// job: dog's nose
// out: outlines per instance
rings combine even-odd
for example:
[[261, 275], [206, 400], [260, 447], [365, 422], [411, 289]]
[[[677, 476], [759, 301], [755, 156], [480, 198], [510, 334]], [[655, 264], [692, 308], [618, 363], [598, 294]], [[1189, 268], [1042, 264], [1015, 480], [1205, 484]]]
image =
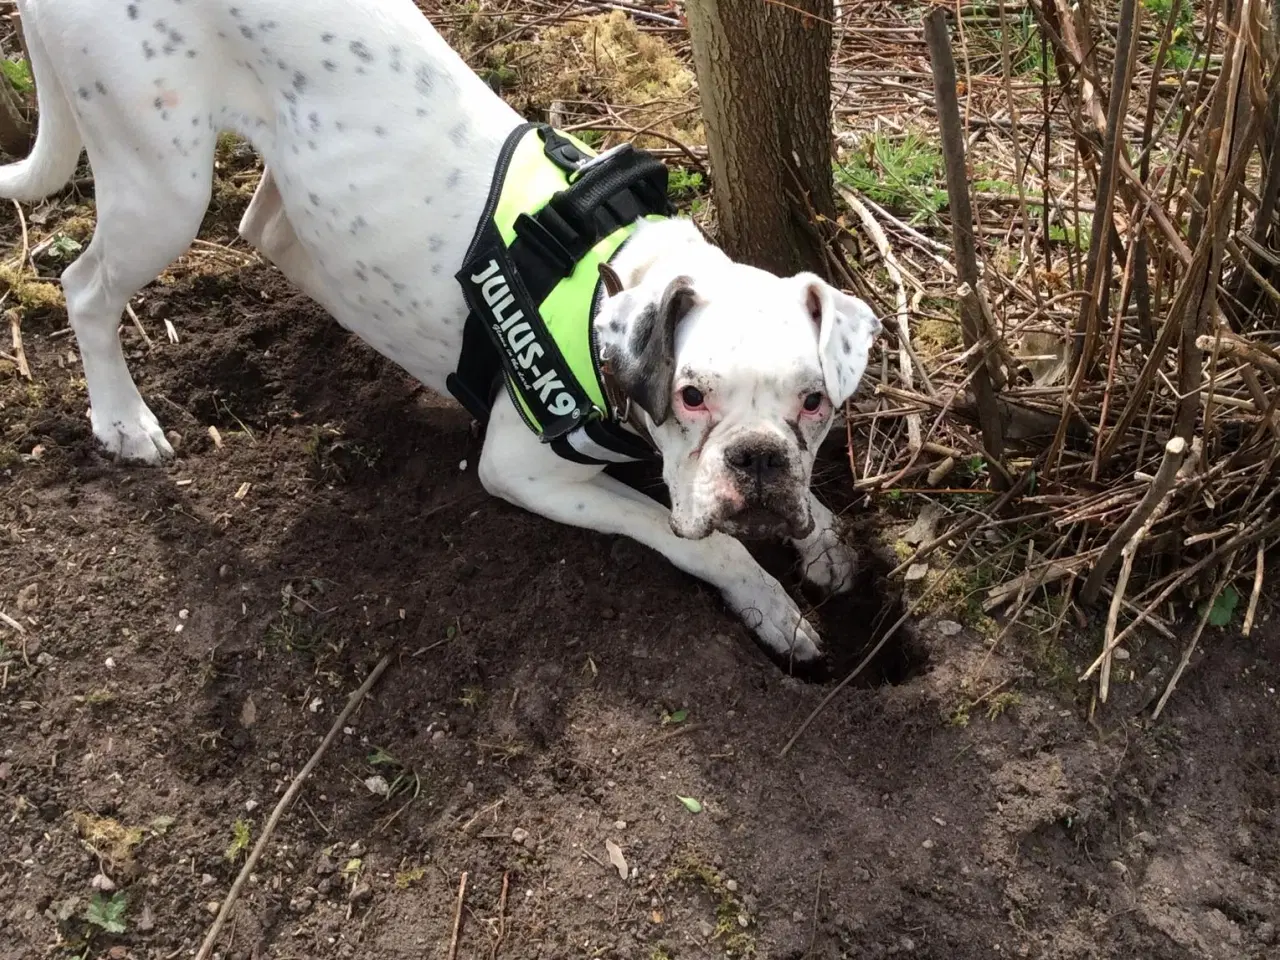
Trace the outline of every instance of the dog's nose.
[[740, 476], [751, 481], [759, 487], [776, 480], [787, 473], [788, 464], [785, 450], [771, 444], [764, 444], [757, 441], [749, 441], [738, 444], [726, 452], [726, 462]]

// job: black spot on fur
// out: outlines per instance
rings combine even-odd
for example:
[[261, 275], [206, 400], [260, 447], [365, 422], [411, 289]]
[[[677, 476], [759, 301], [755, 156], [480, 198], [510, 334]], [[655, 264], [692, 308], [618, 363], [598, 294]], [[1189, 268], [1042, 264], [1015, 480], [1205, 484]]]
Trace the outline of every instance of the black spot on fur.
[[358, 268], [355, 270], [355, 274], [358, 279], [363, 282], [368, 282], [368, 275], [362, 270]]
[[321, 34], [321, 38], [322, 42], [327, 44], [332, 43], [335, 39], [335, 35], [330, 32], [326, 32]]
[[303, 92], [308, 83], [307, 77], [302, 72], [295, 72], [292, 81], [293, 88], [299, 93]]
[[153, 59], [156, 55], [156, 51], [149, 42], [144, 40], [142, 43], [142, 50], [145, 59]]
[[444, 246], [444, 239], [439, 235], [431, 235], [428, 239], [428, 250], [433, 253], [437, 252]]
[[324, 69], [330, 72], [336, 71], [337, 67], [337, 63], [329, 59], [326, 59], [321, 62]]
[[77, 91], [79, 98], [83, 100], [89, 100], [90, 96], [90, 92], [88, 88], [84, 87], [80, 87]]
[[[189, 59], [193, 59], [197, 57], [198, 53], [195, 49], [188, 49], [186, 52], [186, 57]], [[174, 1], [178, 3], [178, 0]]]
[[312, 205], [318, 206], [320, 203], [320, 197], [316, 193], [312, 192], [309, 195], [309, 200]]
[[390, 47], [390, 66], [392, 71], [398, 73], [402, 72], [401, 53], [401, 49], [397, 46]]
[[317, 112], [311, 112], [308, 117], [310, 128], [313, 132], [318, 132], [321, 125]]
[[415, 87], [418, 92], [423, 95], [429, 95], [433, 90], [435, 83], [435, 76], [430, 64], [423, 63], [418, 66], [415, 71]]
[[459, 184], [462, 178], [463, 171], [459, 168], [457, 168], [451, 171], [446, 180], [446, 185], [451, 189], [456, 188]]
[[255, 35], [254, 31], [248, 26], [242, 24], [239, 29], [242, 36], [246, 39], [253, 40]]
[[238, 18], [241, 16], [241, 12], [238, 7], [232, 7], [228, 9], [230, 14], [233, 18]]
[[451, 141], [456, 147], [461, 148], [465, 147], [469, 138], [469, 132], [466, 122], [455, 125], [449, 132], [449, 137]]
[[427, 109], [420, 107], [416, 111], [416, 115], [419, 117], [427, 117]]
[[95, 88], [97, 92], [101, 95], [107, 95], [107, 89], [104, 83], [100, 80], [95, 82]]
[[387, 136], [387, 129], [380, 125], [376, 125], [374, 128], [375, 135], [381, 138]]
[[164, 109], [165, 105], [164, 100], [160, 97], [156, 97], [153, 101], [153, 106], [156, 110], [161, 111]]
[[852, 349], [852, 345], [847, 335], [842, 335], [841, 344], [841, 351], [846, 354], [850, 353]]
[[349, 48], [352, 54], [359, 60], [365, 63], [370, 63], [373, 59], [373, 55], [366, 44], [362, 41], [357, 40], [350, 43]]
[[135, 20], [138, 18], [138, 8], [136, 4], [129, 4], [127, 8], [127, 14], [130, 20]]

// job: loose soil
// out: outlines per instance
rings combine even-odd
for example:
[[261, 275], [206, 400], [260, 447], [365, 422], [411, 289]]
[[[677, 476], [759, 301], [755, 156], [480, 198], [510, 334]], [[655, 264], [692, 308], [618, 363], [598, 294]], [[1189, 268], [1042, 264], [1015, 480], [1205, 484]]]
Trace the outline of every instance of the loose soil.
[[[815, 614], [834, 656], [830, 676], [795, 678], [762, 654], [712, 591], [631, 542], [558, 526], [485, 497], [474, 476], [480, 437], [464, 412], [428, 393], [341, 330], [265, 265], [234, 266], [238, 254], [203, 247], [148, 290], [136, 306], [152, 346], [127, 322], [122, 330], [131, 368], [156, 412], [179, 437], [177, 462], [162, 468], [122, 467], [103, 458], [89, 433], [83, 380], [63, 309], [26, 290], [22, 327], [32, 380], [0, 358], [0, 606], [24, 631], [0, 625], [0, 958], [191, 957], [274, 805], [382, 654], [393, 664], [341, 732], [275, 833], [218, 946], [221, 958], [443, 958], [448, 956], [461, 877], [466, 875], [458, 958], [880, 958], [1264, 958], [1280, 952], [1280, 632], [1266, 599], [1252, 638], [1212, 630], [1159, 724], [1142, 721], [1179, 651], [1150, 639], [1119, 666], [1113, 701], [1090, 722], [1085, 690], [1071, 679], [1097, 652], [1096, 630], [1000, 641], [929, 618], [911, 625], [857, 682], [837, 696], [784, 759], [779, 749], [866, 649], [872, 626], [902, 609], [874, 546], [879, 516], [847, 509], [851, 537], [865, 551], [863, 580], [851, 599], [821, 605]], [[226, 241], [253, 179], [243, 173], [223, 180], [204, 236]], [[836, 449], [821, 470], [823, 496], [849, 507], [847, 472]], [[42, 233], [86, 200], [71, 193], [61, 197]], [[11, 209], [2, 238], [22, 249]], [[768, 553], [775, 570], [791, 578], [785, 553]], [[624, 880], [605, 843], [626, 859]]]

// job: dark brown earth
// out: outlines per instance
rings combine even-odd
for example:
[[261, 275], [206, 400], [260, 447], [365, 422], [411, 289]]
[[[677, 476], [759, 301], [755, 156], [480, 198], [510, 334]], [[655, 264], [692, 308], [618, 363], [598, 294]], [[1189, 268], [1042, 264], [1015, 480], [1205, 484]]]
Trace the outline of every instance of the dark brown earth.
[[[826, 710], [785, 759], [778, 751], [831, 687], [791, 678], [760, 653], [712, 592], [633, 543], [560, 527], [484, 497], [474, 473], [479, 438], [464, 413], [429, 395], [338, 328], [263, 265], [229, 269], [230, 253], [207, 250], [184, 262], [136, 304], [153, 348], [126, 322], [122, 336], [144, 396], [181, 441], [175, 464], [154, 470], [108, 463], [89, 435], [83, 382], [63, 310], [29, 305], [21, 317], [32, 380], [0, 358], [0, 608], [23, 628], [0, 627], [0, 958], [191, 957], [274, 806], [380, 656], [393, 664], [328, 751], [279, 825], [219, 944], [222, 958], [446, 958], [462, 874], [467, 876], [458, 958], [880, 958], [1259, 958], [1280, 956], [1280, 633], [1267, 600], [1252, 638], [1214, 630], [1158, 724], [1140, 714], [1162, 688], [1178, 650], [1150, 641], [1132, 652], [1136, 674], [1089, 723], [1086, 689], [1071, 680], [1097, 651], [1096, 634], [989, 641], [919, 622]], [[840, 677], [862, 655], [875, 616], [898, 611], [871, 548], [856, 597], [817, 611]], [[207, 235], [225, 239], [244, 197], [222, 192]], [[86, 920], [91, 896], [124, 906], [118, 934]], [[848, 480], [837, 450], [823, 471], [825, 495], [845, 505]], [[849, 512], [852, 537], [869, 544], [882, 517]], [[606, 841], [617, 843], [631, 871], [624, 881], [610, 863]], [[10, 209], [0, 229], [16, 245], [18, 229]]]

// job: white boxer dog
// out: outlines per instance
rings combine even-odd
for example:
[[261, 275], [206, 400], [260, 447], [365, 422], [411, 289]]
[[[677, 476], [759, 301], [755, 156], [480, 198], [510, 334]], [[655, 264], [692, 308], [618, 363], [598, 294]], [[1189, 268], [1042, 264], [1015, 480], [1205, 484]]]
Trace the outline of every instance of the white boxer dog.
[[[29, 158], [0, 168], [0, 197], [34, 202], [66, 185], [85, 147], [96, 188], [97, 224], [91, 244], [61, 277], [69, 318], [81, 351], [95, 437], [119, 459], [157, 463], [173, 455], [163, 429], [135, 386], [122, 352], [117, 328], [129, 300], [189, 248], [210, 200], [216, 136], [225, 129], [245, 136], [264, 157], [267, 171], [240, 226], [241, 233], [337, 321], [432, 390], [444, 392], [459, 360], [470, 306], [461, 276], [506, 138], [524, 123], [450, 48], [410, 0], [17, 0], [39, 98], [38, 138]], [[561, 523], [634, 538], [715, 587], [773, 654], [803, 662], [820, 656], [819, 636], [778, 581], [760, 567], [736, 536], [781, 535], [795, 543], [807, 581], [833, 592], [850, 588], [854, 556], [835, 534], [833, 515], [808, 490], [814, 457], [836, 410], [857, 388], [880, 324], [868, 306], [809, 273], [782, 278], [731, 261], [685, 219], [649, 217], [608, 260], [588, 312], [594, 363], [612, 372], [622, 413], [614, 418], [660, 455], [671, 510], [605, 474], [602, 462], [567, 459], [532, 428], [509, 390], [492, 400], [478, 471], [487, 492]], [[471, 278], [498, 311], [505, 288], [483, 270]]]

